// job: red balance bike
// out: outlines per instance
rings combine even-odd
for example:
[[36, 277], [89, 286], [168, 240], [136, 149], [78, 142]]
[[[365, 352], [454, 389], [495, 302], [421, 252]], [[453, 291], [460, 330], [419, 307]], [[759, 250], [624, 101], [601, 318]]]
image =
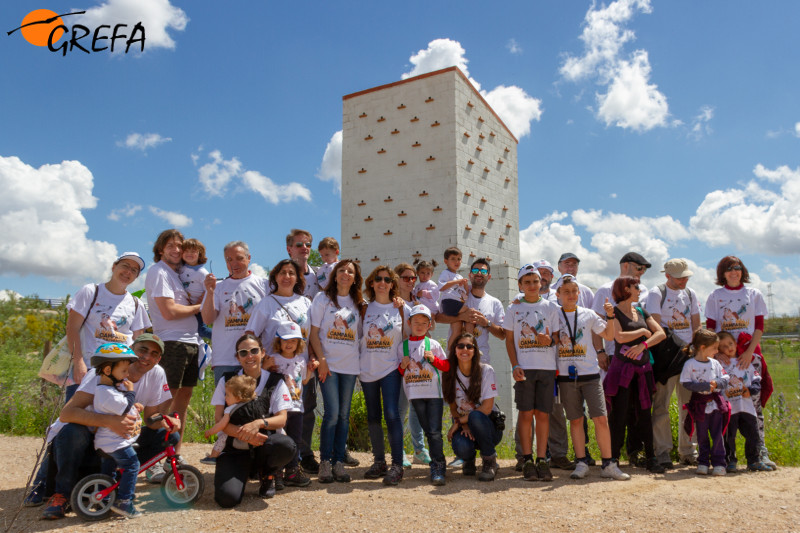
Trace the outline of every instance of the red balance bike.
[[[174, 507], [190, 506], [200, 499], [204, 490], [204, 479], [202, 473], [195, 467], [178, 463], [174, 445], [168, 444], [167, 448], [140, 466], [139, 475], [166, 457], [165, 469], [166, 473], [161, 485], [161, 491], [168, 504]], [[116, 498], [119, 481], [108, 475], [102, 474], [92, 474], [81, 479], [72, 490], [70, 500], [72, 509], [85, 520], [100, 520], [108, 516]], [[174, 424], [160, 414], [147, 419], [147, 426], [165, 419], [169, 429], [164, 439], [167, 443]]]

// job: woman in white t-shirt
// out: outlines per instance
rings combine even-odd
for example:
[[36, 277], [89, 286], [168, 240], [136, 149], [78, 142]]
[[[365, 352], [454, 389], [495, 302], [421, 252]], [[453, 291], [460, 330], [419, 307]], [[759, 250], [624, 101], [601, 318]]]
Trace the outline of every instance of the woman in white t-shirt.
[[475, 338], [471, 333], [463, 332], [457, 336], [451, 344], [448, 356], [450, 366], [448, 371], [442, 375], [442, 390], [444, 399], [449, 405], [454, 422], [448, 433], [448, 438], [457, 457], [464, 461], [462, 471], [464, 475], [476, 475], [476, 451], [480, 451], [482, 462], [481, 472], [477, 476], [479, 481], [494, 481], [498, 468], [495, 446], [502, 440], [502, 431], [497, 429], [489, 415], [494, 411], [499, 411], [495, 404], [495, 399], [498, 395], [494, 369], [490, 365], [481, 363], [481, 354]]
[[350, 409], [355, 382], [360, 370], [359, 359], [359, 347], [361, 335], [360, 309], [366, 306], [362, 296], [362, 278], [358, 264], [351, 260], [340, 260], [332, 271], [329, 283], [325, 290], [316, 295], [310, 309], [311, 327], [309, 338], [313, 351], [319, 359], [318, 375], [323, 398], [324, 412], [320, 434], [320, 452], [321, 460], [318, 478], [321, 483], [340, 482], [350, 482], [350, 477], [344, 470], [345, 449], [349, 428]]
[[125, 252], [113, 263], [110, 280], [102, 284], [88, 284], [82, 287], [67, 304], [69, 312], [66, 329], [68, 346], [73, 357], [73, 379], [75, 384], [67, 387], [65, 401], [69, 401], [87, 372], [90, 360], [98, 347], [105, 343], [116, 342], [130, 346], [135, 338], [152, 324], [141, 301], [127, 291], [127, 287], [134, 281], [144, 269], [146, 262], [135, 252]]

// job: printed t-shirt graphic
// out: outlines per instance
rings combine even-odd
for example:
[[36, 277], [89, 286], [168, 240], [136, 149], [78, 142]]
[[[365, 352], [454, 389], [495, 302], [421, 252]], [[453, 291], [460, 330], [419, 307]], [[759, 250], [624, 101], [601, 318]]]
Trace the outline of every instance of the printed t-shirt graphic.
[[537, 303], [522, 302], [509, 306], [503, 326], [505, 330], [513, 331], [517, 360], [521, 368], [528, 370], [536, 369], [541, 370], [556, 370], [556, 351], [554, 345], [540, 344], [537, 340], [537, 334], [547, 334], [554, 335], [558, 330], [559, 321], [558, 316], [559, 306], [541, 297]]
[[[569, 366], [575, 366], [579, 376], [599, 374], [600, 369], [597, 363], [597, 355], [592, 342], [592, 332], [599, 334], [605, 330], [607, 323], [593, 311], [582, 307], [577, 307], [576, 311], [559, 313], [559, 333], [556, 346], [558, 359], [559, 376], [569, 376]], [[574, 335], [574, 348], [570, 333], [571, 329]]]

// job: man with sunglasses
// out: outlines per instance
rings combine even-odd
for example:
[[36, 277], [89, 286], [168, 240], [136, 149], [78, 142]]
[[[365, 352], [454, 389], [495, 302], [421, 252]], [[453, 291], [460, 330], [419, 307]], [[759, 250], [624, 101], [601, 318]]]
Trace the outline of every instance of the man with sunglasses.
[[469, 276], [471, 288], [464, 306], [457, 316], [453, 317], [445, 315], [441, 313], [437, 315], [437, 320], [443, 323], [451, 324], [457, 321], [469, 322], [475, 325], [474, 335], [481, 353], [481, 363], [490, 364], [490, 357], [489, 334], [493, 335], [499, 339], [504, 339], [505, 335], [502, 324], [505, 318], [505, 310], [500, 300], [486, 293], [485, 287], [491, 278], [490, 266], [487, 260], [482, 257], [474, 261], [470, 267]]
[[306, 284], [305, 287], [304, 295], [312, 301], [316, 294], [321, 290], [314, 270], [308, 263], [311, 251], [313, 239], [311, 233], [305, 230], [299, 229], [291, 229], [286, 238], [287, 251], [290, 258], [299, 264], [304, 275]]

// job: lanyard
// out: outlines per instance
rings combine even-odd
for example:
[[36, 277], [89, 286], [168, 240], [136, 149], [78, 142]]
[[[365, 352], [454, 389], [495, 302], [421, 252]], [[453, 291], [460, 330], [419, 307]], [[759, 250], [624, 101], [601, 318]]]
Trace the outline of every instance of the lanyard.
[[575, 351], [575, 346], [577, 330], [577, 325], [578, 311], [577, 306], [574, 312], [574, 317], [573, 326], [571, 329], [566, 313], [562, 306], [561, 311], [563, 316], [567, 327], [572, 347], [573, 355]]

